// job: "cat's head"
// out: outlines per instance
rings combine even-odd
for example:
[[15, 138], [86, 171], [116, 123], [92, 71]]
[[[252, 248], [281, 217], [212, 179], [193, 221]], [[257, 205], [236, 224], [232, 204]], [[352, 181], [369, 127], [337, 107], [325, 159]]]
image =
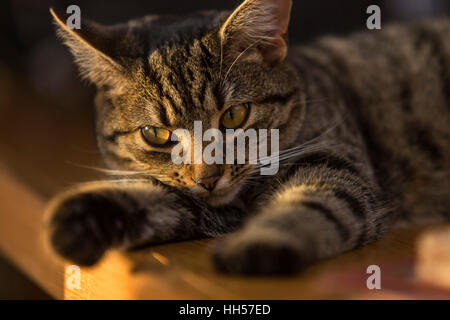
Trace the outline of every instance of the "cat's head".
[[81, 29], [69, 29], [66, 25], [64, 15], [57, 15], [52, 11], [60, 35], [71, 50], [83, 76], [96, 84], [99, 90], [96, 100], [98, 143], [108, 165], [115, 169], [143, 172], [165, 184], [203, 197], [212, 205], [224, 204], [232, 200], [247, 180], [255, 172], [253, 164], [174, 164], [171, 155], [174, 144], [171, 140], [172, 131], [180, 128], [188, 130], [193, 135], [194, 121], [202, 121], [203, 132], [210, 128], [279, 129], [279, 147], [284, 148], [292, 143], [300, 123], [293, 124], [291, 111], [298, 101], [299, 86], [294, 72], [285, 59], [287, 52], [287, 35], [291, 4], [291, 0], [247, 0], [232, 13], [206, 12], [183, 16], [148, 16], [115, 26], [103, 26], [81, 18]]

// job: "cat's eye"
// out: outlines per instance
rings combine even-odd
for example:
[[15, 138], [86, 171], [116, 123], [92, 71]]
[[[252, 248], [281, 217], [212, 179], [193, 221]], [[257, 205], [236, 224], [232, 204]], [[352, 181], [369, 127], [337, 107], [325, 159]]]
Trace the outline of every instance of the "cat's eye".
[[145, 142], [152, 146], [157, 147], [164, 147], [171, 143], [171, 139], [172, 133], [168, 130], [163, 128], [159, 128], [150, 126], [146, 126], [141, 128], [141, 135]]
[[221, 126], [222, 126], [226, 129], [234, 129], [239, 128], [243, 126], [248, 117], [249, 111], [249, 106], [251, 106], [247, 103], [248, 104], [244, 104], [233, 106], [227, 109], [221, 117], [220, 122]]

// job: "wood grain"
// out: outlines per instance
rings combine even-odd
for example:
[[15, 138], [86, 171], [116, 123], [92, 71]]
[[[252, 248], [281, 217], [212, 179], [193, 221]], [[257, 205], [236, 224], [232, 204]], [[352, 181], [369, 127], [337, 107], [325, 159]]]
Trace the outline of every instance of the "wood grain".
[[16, 265], [33, 280], [55, 298], [63, 298], [64, 286], [64, 264], [55, 259], [45, 244], [44, 230], [42, 220], [42, 216], [44, 205], [43, 199], [34, 192], [22, 184], [14, 177], [4, 170], [0, 170], [0, 251], [11, 261]]
[[[81, 289], [65, 290], [65, 299], [105, 298], [110, 299], [337, 299], [383, 299], [450, 298], [450, 292], [438, 287], [428, 286], [417, 281], [414, 273], [415, 241], [420, 229], [398, 231], [379, 242], [315, 265], [299, 276], [293, 277], [239, 277], [219, 274], [212, 268], [209, 253], [214, 240], [203, 240], [163, 245], [124, 255], [116, 252], [111, 253], [95, 268], [81, 269]], [[379, 265], [382, 272], [382, 290], [369, 290], [366, 285], [367, 275], [366, 270], [371, 263]]]

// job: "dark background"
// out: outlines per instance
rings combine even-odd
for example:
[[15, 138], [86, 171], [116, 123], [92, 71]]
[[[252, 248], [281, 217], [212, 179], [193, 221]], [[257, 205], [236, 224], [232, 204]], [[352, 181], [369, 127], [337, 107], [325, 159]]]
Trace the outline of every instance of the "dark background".
[[[82, 18], [87, 18], [106, 24], [124, 22], [132, 18], [148, 14], [185, 13], [190, 11], [210, 9], [223, 9], [230, 10], [239, 4], [240, 0], [148, 0], [144, 1], [132, 0], [121, 1], [115, 0], [84, 1], [66, 0], [59, 1], [39, 0], [0, 0], [0, 166], [24, 182], [39, 194], [46, 198], [74, 183], [94, 178], [92, 172], [78, 165], [100, 165], [99, 155], [95, 145], [93, 129], [93, 100], [94, 88], [81, 81], [67, 49], [56, 39], [48, 7], [60, 8], [64, 13], [66, 7], [73, 4], [80, 6]], [[379, 1], [357, 0], [294, 0], [290, 32], [291, 43], [304, 43], [324, 34], [344, 34], [357, 30], [365, 30], [367, 16], [366, 9], [371, 3], [381, 7], [382, 27], [391, 22], [412, 21], [439, 16], [449, 16], [450, 0], [391, 0]], [[0, 257], [0, 298], [47, 298], [32, 285], [8, 262]]]

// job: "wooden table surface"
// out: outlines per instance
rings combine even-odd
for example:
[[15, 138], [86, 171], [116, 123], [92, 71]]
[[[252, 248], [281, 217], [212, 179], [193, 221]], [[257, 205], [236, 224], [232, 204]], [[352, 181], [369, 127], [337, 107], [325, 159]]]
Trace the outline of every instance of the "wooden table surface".
[[[31, 93], [17, 91], [21, 85], [14, 82], [7, 73], [0, 71], [0, 252], [52, 296], [59, 299], [292, 299], [383, 299], [450, 298], [450, 287], [444, 287], [441, 283], [424, 281], [423, 273], [418, 273], [417, 250], [423, 232], [423, 228], [398, 230], [379, 242], [317, 264], [296, 277], [238, 277], [219, 274], [212, 267], [209, 252], [214, 240], [202, 240], [162, 245], [131, 253], [110, 252], [95, 268], [80, 268], [80, 289], [70, 289], [67, 284], [72, 279], [66, 264], [53, 256], [46, 244], [42, 215], [47, 200], [58, 191], [75, 183], [97, 178], [96, 173], [77, 165], [100, 165], [92, 131], [92, 112], [87, 108], [76, 110], [59, 110], [47, 102], [43, 103]], [[381, 290], [369, 290], [365, 283], [369, 276], [366, 272], [368, 265], [378, 265], [381, 269]]]

